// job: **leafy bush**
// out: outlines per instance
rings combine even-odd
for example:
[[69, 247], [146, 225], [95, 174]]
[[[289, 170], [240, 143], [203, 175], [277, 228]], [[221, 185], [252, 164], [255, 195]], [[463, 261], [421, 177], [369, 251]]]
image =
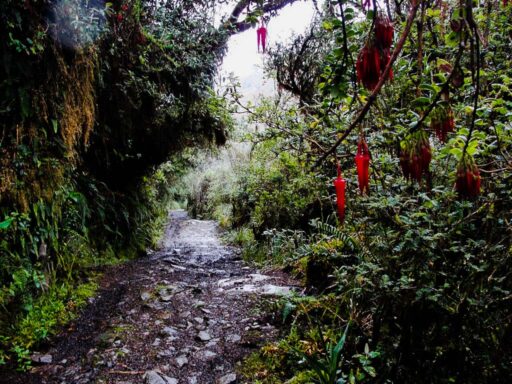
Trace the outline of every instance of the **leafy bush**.
[[[252, 120], [266, 128], [247, 137], [253, 144], [253, 157], [239, 176], [241, 186], [233, 211], [235, 225], [249, 223], [262, 250], [256, 256], [295, 267], [311, 292], [319, 294], [318, 301], [330, 296], [330, 310], [352, 320], [347, 353], [356, 356], [365, 344], [381, 354], [375, 364], [376, 378], [364, 378], [370, 382], [441, 383], [455, 382], [474, 383], [490, 382], [507, 383], [512, 376], [509, 339], [512, 332], [510, 297], [512, 290], [510, 275], [512, 195], [510, 191], [512, 138], [511, 57], [509, 48], [511, 6], [491, 2], [480, 4], [448, 2], [443, 8], [430, 1], [412, 2], [362, 14], [352, 3], [341, 1], [326, 8], [321, 43], [307, 45], [303, 36], [273, 54], [268, 71], [280, 74], [283, 88], [298, 98], [286, 98], [284, 91], [274, 100], [264, 100], [257, 108], [247, 107]], [[394, 18], [398, 59], [393, 65], [395, 79], [386, 81], [381, 89], [366, 89], [358, 84], [354, 65], [361, 49], [375, 38], [374, 22], [376, 16]], [[359, 194], [354, 157], [358, 142], [364, 137], [371, 153], [369, 194]], [[475, 159], [483, 185], [477, 197], [461, 193], [456, 180], [461, 177], [457, 170], [468, 158]], [[332, 183], [338, 161], [347, 182], [346, 220], [341, 224], [334, 216]], [[416, 182], [405, 177], [400, 168], [404, 150], [415, 146], [419, 136], [423, 152], [405, 160], [418, 164], [417, 156], [429, 157]], [[275, 367], [282, 365], [298, 372], [297, 360], [286, 360], [278, 347], [274, 356], [261, 365], [285, 380], [291, 377]], [[333, 47], [323, 57], [324, 69], [316, 83], [318, 60], [293, 72], [293, 61], [316, 53], [319, 47]], [[453, 132], [436, 136], [438, 111], [449, 106], [453, 112]], [[311, 312], [312, 319], [328, 328], [339, 331], [345, 322], [325, 317], [327, 310]], [[307, 93], [289, 87], [307, 77]], [[285, 339], [310, 340], [293, 328]], [[310, 84], [318, 84], [317, 92], [311, 96]], [[302, 238], [292, 240], [299, 229]], [[407, 14], [411, 30], [405, 28]]]

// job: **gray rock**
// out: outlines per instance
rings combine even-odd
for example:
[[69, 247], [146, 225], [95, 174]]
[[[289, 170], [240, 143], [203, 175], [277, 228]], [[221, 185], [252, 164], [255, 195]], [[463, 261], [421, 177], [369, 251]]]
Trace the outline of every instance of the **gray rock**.
[[172, 357], [175, 353], [173, 348], [171, 346], [171, 348], [164, 350], [158, 352], [157, 355], [159, 358], [163, 358]]
[[157, 371], [148, 371], [144, 374], [143, 378], [144, 380], [144, 384], [177, 384], [178, 380], [174, 378], [171, 378]]
[[231, 384], [235, 383], [237, 378], [235, 373], [231, 373], [221, 377], [217, 382], [219, 384]]
[[207, 341], [211, 340], [211, 338], [210, 334], [206, 331], [200, 331], [198, 334], [199, 339], [202, 341]]
[[144, 301], [148, 301], [151, 297], [151, 293], [146, 291], [141, 293], [141, 299]]
[[35, 353], [29, 358], [34, 362], [44, 364], [51, 364], [53, 361], [53, 356], [49, 354], [44, 354], [44, 355], [39, 353]]
[[217, 343], [218, 339], [214, 339], [207, 343], [206, 348], [212, 348], [217, 346]]
[[203, 351], [202, 355], [205, 360], [210, 360], [216, 357], [217, 355], [218, 354], [214, 352], [209, 350], [204, 350], [206, 351]]
[[175, 337], [180, 333], [175, 328], [171, 327], [164, 327], [160, 333], [165, 336]]
[[226, 336], [226, 341], [232, 343], [236, 343], [241, 341], [241, 336], [237, 334], [233, 334]]
[[180, 368], [187, 364], [188, 364], [188, 360], [186, 356], [182, 355], [179, 355], [175, 360], [178, 367]]

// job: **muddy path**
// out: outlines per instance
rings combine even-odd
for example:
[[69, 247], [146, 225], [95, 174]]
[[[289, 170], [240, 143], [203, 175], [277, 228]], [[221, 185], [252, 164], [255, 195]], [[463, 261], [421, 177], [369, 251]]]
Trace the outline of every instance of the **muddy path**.
[[246, 382], [237, 375], [237, 366], [243, 358], [267, 341], [277, 337], [279, 323], [272, 308], [278, 297], [291, 293], [293, 283], [284, 274], [273, 272], [264, 274], [244, 264], [237, 249], [220, 244], [218, 227], [215, 222], [190, 219], [184, 211], [173, 211], [159, 250], [143, 259], [109, 269], [102, 280], [99, 293], [84, 310], [80, 318], [71, 324], [65, 332], [53, 339], [48, 347], [33, 357], [39, 361], [28, 374], [5, 374], [0, 377], [0, 383], [36, 383], [83, 384], [87, 383], [150, 384], [225, 384]]

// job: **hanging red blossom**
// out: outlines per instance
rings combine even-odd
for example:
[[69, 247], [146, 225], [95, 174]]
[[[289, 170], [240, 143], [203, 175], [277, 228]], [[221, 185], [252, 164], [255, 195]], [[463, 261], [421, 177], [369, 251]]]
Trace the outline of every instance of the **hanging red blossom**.
[[370, 155], [368, 147], [364, 138], [361, 138], [358, 145], [357, 153], [355, 157], [356, 166], [358, 177], [358, 183], [361, 194], [368, 193], [369, 191], [369, 171]]
[[266, 51], [266, 44], [267, 30], [264, 25], [261, 25], [257, 30], [257, 40], [258, 52], [260, 52], [260, 48], [261, 48], [261, 52], [265, 53]]
[[481, 186], [481, 178], [479, 170], [472, 156], [471, 156], [466, 153], [458, 164], [456, 176], [455, 189], [459, 195], [460, 198], [474, 198], [480, 194]]
[[342, 178], [340, 165], [338, 163], [337, 168], [338, 175], [334, 181], [334, 185], [336, 193], [337, 205], [338, 215], [340, 222], [344, 222], [345, 212], [345, 196], [346, 180]]
[[375, 18], [375, 27], [374, 31], [375, 35], [375, 41], [377, 45], [383, 49], [389, 49], [393, 42], [394, 33], [394, 29], [393, 25], [387, 16], [380, 14]]
[[454, 116], [453, 112], [449, 104], [437, 106], [433, 112], [431, 116], [431, 127], [440, 141], [446, 142], [447, 137], [448, 133], [453, 132], [455, 127]]
[[371, 46], [367, 43], [360, 52], [356, 63], [356, 67], [357, 77], [358, 81], [362, 83], [364, 87], [371, 91], [375, 88], [380, 78], [381, 72], [381, 61], [379, 49], [376, 46], [372, 45]]
[[424, 173], [428, 173], [432, 156], [430, 144], [428, 137], [425, 131], [419, 131], [412, 134], [408, 141], [401, 142], [400, 164], [405, 177], [412, 180], [413, 179], [420, 183]]

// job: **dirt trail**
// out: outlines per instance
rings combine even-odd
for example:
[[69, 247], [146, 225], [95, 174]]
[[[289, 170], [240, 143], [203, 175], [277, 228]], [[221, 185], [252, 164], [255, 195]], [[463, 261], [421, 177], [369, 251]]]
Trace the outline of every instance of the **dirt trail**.
[[150, 384], [177, 384], [242, 383], [236, 372], [236, 363], [265, 341], [274, 338], [277, 332], [269, 306], [276, 297], [290, 293], [292, 282], [279, 273], [262, 274], [241, 262], [238, 249], [220, 244], [216, 222], [189, 219], [184, 211], [174, 211], [159, 250], [140, 260], [121, 266], [111, 268], [105, 275], [98, 296], [94, 298], [77, 321], [64, 333], [55, 338], [47, 350], [40, 353], [40, 363], [28, 374], [18, 374], [0, 377], [0, 383], [36, 383], [83, 384], [87, 383]]

